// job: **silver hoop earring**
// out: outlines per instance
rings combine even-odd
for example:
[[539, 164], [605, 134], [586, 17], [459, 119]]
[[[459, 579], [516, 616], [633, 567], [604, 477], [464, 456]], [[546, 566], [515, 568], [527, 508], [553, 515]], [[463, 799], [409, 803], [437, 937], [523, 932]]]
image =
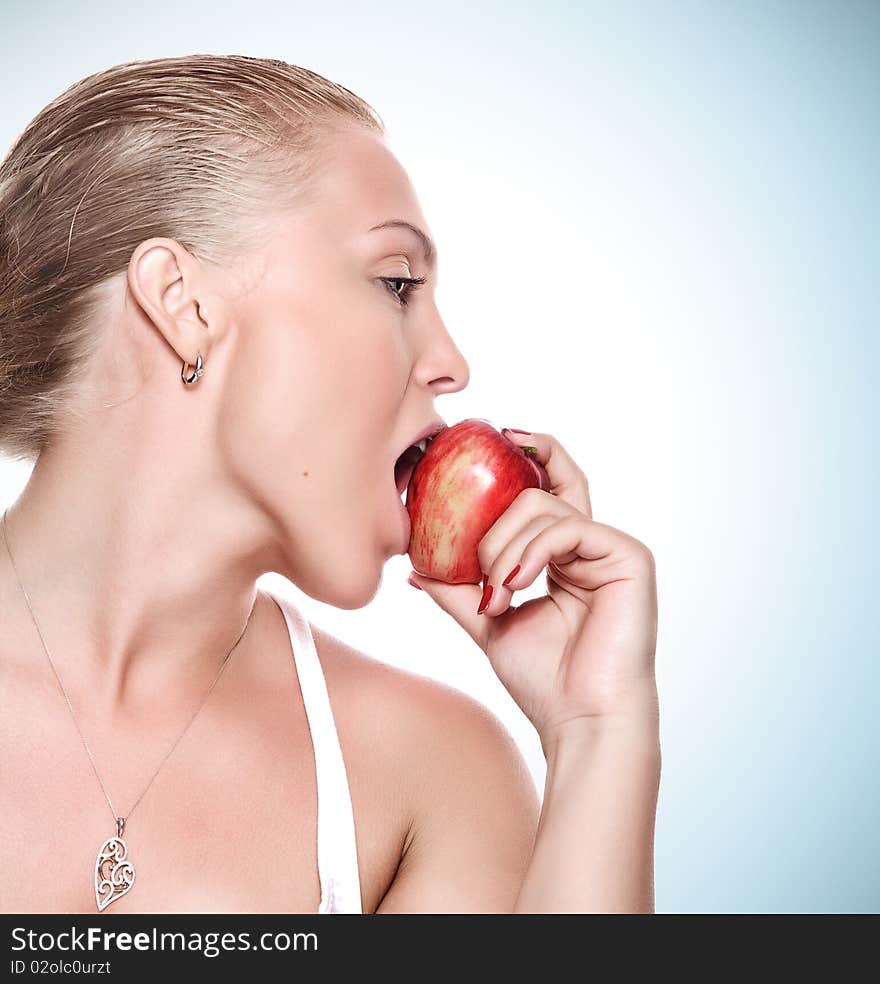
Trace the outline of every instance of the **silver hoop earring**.
[[189, 385], [197, 381], [204, 373], [202, 356], [200, 352], [197, 352], [197, 358], [193, 373], [189, 376], [186, 375], [186, 370], [188, 363], [184, 359], [181, 371], [181, 377], [184, 385]]

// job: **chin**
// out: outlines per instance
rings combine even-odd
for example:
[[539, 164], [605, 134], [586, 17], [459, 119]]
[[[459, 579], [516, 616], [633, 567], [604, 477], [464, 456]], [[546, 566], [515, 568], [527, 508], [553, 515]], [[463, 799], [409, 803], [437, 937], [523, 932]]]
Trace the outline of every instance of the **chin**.
[[286, 556], [287, 563], [281, 573], [305, 594], [317, 601], [344, 610], [355, 610], [365, 607], [374, 599], [381, 585], [384, 566], [396, 545], [388, 536], [364, 537], [364, 524], [354, 528], [338, 524], [336, 528], [326, 532], [313, 527], [310, 536], [297, 543], [296, 555], [292, 550]]
[[332, 569], [323, 571], [314, 593], [308, 592], [315, 599], [339, 609], [352, 610], [363, 608], [374, 599], [381, 585], [384, 557], [377, 551], [371, 555], [348, 553], [344, 562], [332, 565]]
[[354, 610], [362, 608], [369, 604], [375, 597], [381, 584], [381, 571], [380, 574], [367, 583], [366, 581], [359, 585], [350, 585], [347, 591], [334, 590], [330, 596], [321, 599], [324, 603], [343, 610]]

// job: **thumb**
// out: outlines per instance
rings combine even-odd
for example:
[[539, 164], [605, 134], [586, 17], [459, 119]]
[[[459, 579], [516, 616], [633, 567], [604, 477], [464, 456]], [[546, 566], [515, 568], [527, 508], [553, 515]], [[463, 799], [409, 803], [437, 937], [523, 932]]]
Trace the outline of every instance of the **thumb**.
[[429, 595], [435, 603], [461, 625], [474, 641], [485, 652], [487, 635], [490, 624], [486, 616], [476, 614], [482, 595], [482, 585], [466, 584], [452, 584], [439, 580], [430, 578], [412, 571], [409, 577], [409, 582]]

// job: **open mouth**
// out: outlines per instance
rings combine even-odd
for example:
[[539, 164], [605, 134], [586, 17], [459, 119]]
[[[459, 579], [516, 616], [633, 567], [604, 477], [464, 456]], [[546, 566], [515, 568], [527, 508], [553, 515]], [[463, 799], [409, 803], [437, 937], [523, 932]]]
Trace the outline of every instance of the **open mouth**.
[[398, 458], [394, 467], [395, 486], [399, 495], [403, 496], [406, 491], [414, 469], [423, 456], [428, 446], [432, 443], [432, 438], [425, 438], [417, 444], [409, 446]]

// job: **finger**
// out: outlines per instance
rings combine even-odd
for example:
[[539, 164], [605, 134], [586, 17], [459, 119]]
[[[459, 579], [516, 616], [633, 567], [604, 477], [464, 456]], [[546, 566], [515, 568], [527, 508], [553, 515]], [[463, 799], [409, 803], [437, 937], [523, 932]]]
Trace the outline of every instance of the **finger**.
[[488, 582], [493, 588], [491, 600], [483, 615], [498, 615], [507, 609], [507, 596], [501, 591], [496, 601], [495, 590], [500, 584], [512, 592], [529, 587], [551, 561], [572, 583], [593, 591], [612, 581], [636, 575], [645, 567], [644, 555], [647, 550], [641, 542], [613, 527], [588, 519], [582, 515], [570, 514], [548, 525], [526, 544], [520, 552], [502, 550], [488, 573]]
[[[512, 590], [496, 585], [491, 592], [486, 592], [487, 577], [485, 573], [481, 585], [452, 584], [429, 578], [412, 570], [408, 580], [431, 596], [438, 605], [458, 622], [485, 651], [486, 621], [479, 610], [484, 600], [492, 600], [497, 607], [497, 594], [504, 594], [504, 604], [500, 611], [508, 609]], [[493, 566], [487, 551], [492, 550], [491, 559], [495, 558], [503, 548], [512, 556], [520, 557], [526, 546], [542, 529], [558, 521], [559, 516], [549, 511], [534, 516], [521, 502], [518, 510], [512, 508], [515, 504], [494, 525], [479, 546], [481, 570], [489, 572]], [[540, 493], [540, 501], [565, 512], [569, 516], [571, 508], [545, 493], [532, 489], [520, 494], [525, 500], [531, 492], [536, 498]]]
[[530, 447], [535, 448], [534, 457], [545, 469], [551, 484], [550, 492], [568, 503], [591, 519], [592, 511], [587, 476], [558, 440], [550, 434], [535, 432], [520, 433], [506, 427], [501, 432], [507, 439], [523, 448]]
[[485, 652], [487, 644], [487, 636], [491, 626], [483, 617], [476, 614], [482, 592], [481, 586], [472, 584], [451, 584], [413, 572], [408, 578], [429, 595], [435, 603], [461, 625], [479, 647]]
[[583, 516], [583, 513], [558, 497], [538, 488], [532, 487], [521, 491], [485, 533], [478, 544], [477, 553], [480, 569], [484, 575], [490, 571], [502, 549], [518, 553], [528, 542], [522, 539], [522, 531], [529, 527], [536, 517], [544, 517], [546, 521], [540, 526], [569, 515]]
[[[482, 542], [478, 551], [481, 557], [481, 569], [485, 571], [482, 584], [481, 608], [484, 601], [491, 605], [495, 613], [501, 613], [509, 607], [513, 589], [504, 585], [500, 578], [492, 579], [491, 572], [504, 564], [498, 558], [503, 555], [520, 558], [526, 547], [542, 530], [559, 521], [560, 515], [549, 512], [544, 512], [537, 515], [530, 515], [511, 532], [508, 526], [505, 533], [498, 535], [497, 540], [488, 540], [488, 551], [483, 549]], [[568, 506], [561, 504], [559, 508], [567, 510], [565, 515], [570, 515]], [[544, 492], [543, 497], [546, 502], [554, 500]], [[487, 590], [487, 584], [491, 586], [491, 591]], [[487, 557], [485, 564], [482, 557]]]

